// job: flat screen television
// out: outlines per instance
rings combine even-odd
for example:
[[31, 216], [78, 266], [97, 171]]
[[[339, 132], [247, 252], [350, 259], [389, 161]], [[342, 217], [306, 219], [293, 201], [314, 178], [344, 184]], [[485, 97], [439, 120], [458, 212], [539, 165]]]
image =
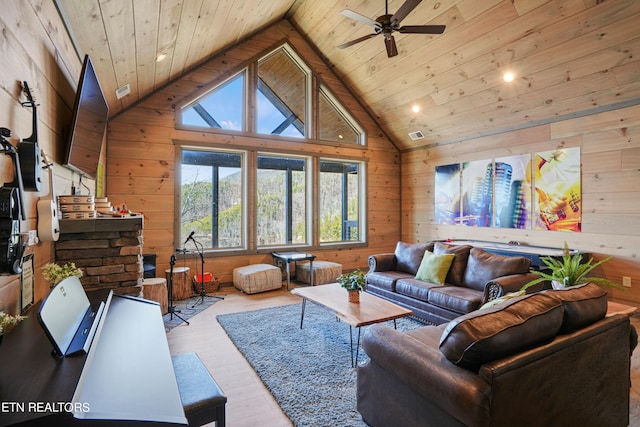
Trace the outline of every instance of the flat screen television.
[[85, 55], [75, 99], [64, 165], [88, 177], [95, 179], [97, 174], [98, 164], [108, 120], [109, 109], [89, 55]]

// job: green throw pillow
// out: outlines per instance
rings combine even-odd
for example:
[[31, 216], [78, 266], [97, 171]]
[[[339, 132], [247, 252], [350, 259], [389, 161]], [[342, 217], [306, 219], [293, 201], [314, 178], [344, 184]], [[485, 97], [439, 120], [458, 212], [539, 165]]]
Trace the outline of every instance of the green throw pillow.
[[415, 278], [427, 282], [439, 284], [445, 284], [446, 277], [455, 256], [454, 254], [435, 254], [427, 250], [425, 253]]

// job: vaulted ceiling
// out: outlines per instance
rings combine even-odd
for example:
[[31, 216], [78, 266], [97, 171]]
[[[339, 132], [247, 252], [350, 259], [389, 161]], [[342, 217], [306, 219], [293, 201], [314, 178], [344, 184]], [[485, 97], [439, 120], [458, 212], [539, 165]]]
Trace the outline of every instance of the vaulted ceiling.
[[[278, 20], [287, 19], [309, 40], [371, 113], [400, 150], [408, 150], [425, 145], [440, 144], [624, 106], [640, 104], [640, 0], [422, 0], [403, 21], [402, 25], [443, 24], [447, 29], [440, 35], [393, 33], [399, 55], [388, 58], [383, 36], [379, 35], [343, 49], [336, 48], [341, 44], [373, 33], [373, 28], [363, 22], [346, 17], [339, 12], [346, 8], [373, 19], [385, 14], [385, 2], [381, 0], [56, 0], [80, 55], [90, 54], [112, 112], [116, 114], [201, 63]], [[388, 0], [388, 10], [391, 15], [404, 4], [404, 0]], [[116, 99], [115, 90], [128, 84], [132, 93], [120, 99]], [[505, 72], [513, 72], [514, 80], [509, 84], [502, 79]], [[425, 138], [413, 140], [408, 133], [421, 131]]]

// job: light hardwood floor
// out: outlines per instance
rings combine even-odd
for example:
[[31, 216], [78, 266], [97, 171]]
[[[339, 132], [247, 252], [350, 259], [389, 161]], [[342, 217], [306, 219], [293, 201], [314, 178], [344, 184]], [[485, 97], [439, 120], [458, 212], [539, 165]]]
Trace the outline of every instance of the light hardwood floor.
[[249, 295], [242, 293], [231, 287], [223, 287], [219, 293], [224, 299], [188, 320], [191, 325], [182, 324], [172, 329], [167, 335], [170, 350], [172, 354], [196, 352], [227, 397], [226, 414], [227, 426], [234, 427], [264, 426], [277, 427], [288, 427], [292, 424], [255, 372], [228, 337], [216, 319], [216, 315], [221, 314], [255, 310], [300, 302], [300, 298], [287, 291], [285, 286], [281, 290]]

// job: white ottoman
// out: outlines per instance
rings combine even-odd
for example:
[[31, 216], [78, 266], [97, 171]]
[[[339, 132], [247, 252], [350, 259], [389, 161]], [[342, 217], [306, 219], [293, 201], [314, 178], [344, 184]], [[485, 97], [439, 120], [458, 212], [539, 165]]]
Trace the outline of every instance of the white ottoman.
[[[338, 276], [342, 274], [342, 264], [326, 261], [313, 261], [313, 285], [319, 285], [331, 283], [335, 283]], [[303, 263], [296, 266], [296, 280], [310, 285], [310, 263]]]
[[282, 274], [280, 268], [267, 264], [255, 264], [236, 268], [233, 271], [233, 282], [235, 287], [248, 294], [250, 294], [278, 289], [282, 288]]

